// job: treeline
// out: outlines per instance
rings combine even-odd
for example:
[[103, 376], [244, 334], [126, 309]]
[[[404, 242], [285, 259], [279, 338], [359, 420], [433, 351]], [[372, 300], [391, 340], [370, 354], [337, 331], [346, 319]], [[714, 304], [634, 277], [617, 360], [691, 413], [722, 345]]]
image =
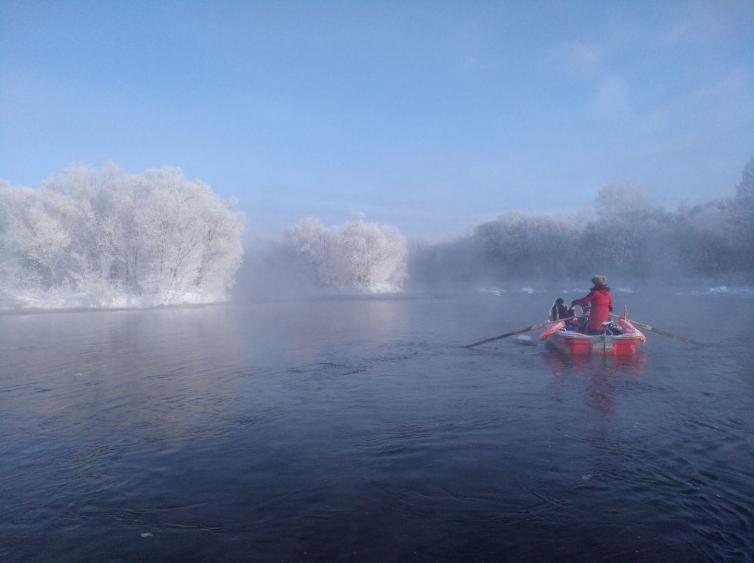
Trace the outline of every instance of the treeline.
[[648, 279], [674, 273], [713, 278], [725, 277], [751, 281], [754, 276], [754, 158], [745, 168], [735, 196], [694, 206], [682, 206], [673, 212], [654, 205], [643, 189], [617, 186], [605, 187], [598, 194], [593, 211], [569, 216], [541, 216], [512, 212], [478, 225], [467, 235], [446, 243], [414, 243], [410, 251], [409, 273], [412, 283], [423, 285], [538, 278], [553, 279], [561, 277], [575, 279], [594, 272], [609, 272], [633, 279]]
[[[397, 291], [408, 286], [460, 285], [525, 280], [583, 279], [597, 272], [629, 279], [654, 279], [673, 274], [749, 282], [754, 281], [754, 158], [747, 165], [734, 196], [671, 211], [658, 206], [639, 188], [613, 186], [601, 189], [592, 210], [572, 215], [535, 215], [513, 212], [475, 226], [469, 234], [445, 243], [408, 242], [398, 229], [359, 218], [331, 228], [314, 219], [304, 219], [276, 238], [255, 241], [246, 257], [240, 292], [262, 296], [299, 294], [305, 289], [372, 292]], [[100, 171], [82, 167], [51, 177], [37, 190], [0, 183], [0, 302], [26, 297], [45, 306], [71, 306], [66, 299], [78, 295], [90, 306], [121, 306], [211, 302], [225, 299], [241, 263], [243, 222], [231, 204], [220, 199], [205, 183], [187, 180], [179, 170], [163, 168], [130, 175], [111, 165]]]

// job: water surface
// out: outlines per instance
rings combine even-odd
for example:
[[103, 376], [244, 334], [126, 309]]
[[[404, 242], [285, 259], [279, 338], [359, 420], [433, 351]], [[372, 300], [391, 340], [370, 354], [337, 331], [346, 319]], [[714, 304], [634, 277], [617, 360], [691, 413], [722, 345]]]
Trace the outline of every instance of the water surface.
[[502, 341], [471, 352], [460, 345], [538, 321], [553, 296], [523, 293], [320, 299], [310, 301], [131, 311], [1, 315], [0, 322], [0, 557], [3, 561], [274, 560], [370, 561], [421, 560], [745, 560], [754, 554], [754, 363], [751, 298], [733, 296], [619, 295], [617, 301], [631, 303], [633, 316], [710, 343], [700, 348], [651, 335], [643, 353], [627, 361], [598, 358], [572, 361], [530, 340]]

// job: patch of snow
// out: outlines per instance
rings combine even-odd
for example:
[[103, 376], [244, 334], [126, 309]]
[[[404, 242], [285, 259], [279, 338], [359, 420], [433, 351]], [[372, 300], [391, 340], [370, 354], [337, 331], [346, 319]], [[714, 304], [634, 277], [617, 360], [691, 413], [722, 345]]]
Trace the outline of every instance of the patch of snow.
[[680, 292], [676, 294], [680, 295], [709, 296], [735, 296], [754, 297], [754, 286], [731, 286], [721, 285], [719, 286], [710, 287], [704, 290], [695, 290], [688, 292]]

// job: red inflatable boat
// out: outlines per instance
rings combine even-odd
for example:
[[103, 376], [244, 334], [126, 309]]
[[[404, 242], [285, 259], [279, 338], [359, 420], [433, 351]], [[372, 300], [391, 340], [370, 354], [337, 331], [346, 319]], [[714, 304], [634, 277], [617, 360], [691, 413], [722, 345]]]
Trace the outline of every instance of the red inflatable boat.
[[545, 341], [560, 351], [572, 355], [596, 354], [603, 355], [632, 355], [636, 353], [636, 347], [646, 341], [646, 336], [627, 320], [622, 318], [617, 320], [623, 332], [619, 334], [609, 334], [607, 330], [603, 334], [589, 335], [572, 330], [565, 330], [566, 324], [563, 320], [549, 322], [539, 336], [540, 341]]

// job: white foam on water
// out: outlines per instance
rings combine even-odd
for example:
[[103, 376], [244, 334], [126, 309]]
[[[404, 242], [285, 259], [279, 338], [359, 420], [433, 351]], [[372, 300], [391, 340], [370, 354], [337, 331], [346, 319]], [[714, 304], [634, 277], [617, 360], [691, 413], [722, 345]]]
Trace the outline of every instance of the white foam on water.
[[514, 338], [514, 343], [524, 346], [533, 346], [537, 344], [530, 335], [522, 334], [521, 335], [517, 335], [515, 339]]
[[490, 288], [480, 287], [481, 288], [477, 288], [477, 292], [484, 293], [486, 293], [498, 296], [502, 295], [505, 291], [506, 290], [500, 288], [494, 287]]

